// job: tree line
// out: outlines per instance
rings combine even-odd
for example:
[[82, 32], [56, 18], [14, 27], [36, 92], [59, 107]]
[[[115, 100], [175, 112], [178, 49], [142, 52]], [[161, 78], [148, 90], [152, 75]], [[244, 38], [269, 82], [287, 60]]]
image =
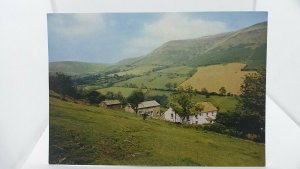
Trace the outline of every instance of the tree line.
[[105, 94], [103, 94], [95, 90], [85, 90], [77, 87], [75, 81], [74, 83], [70, 76], [66, 75], [62, 73], [57, 73], [49, 76], [49, 89], [59, 94], [61, 99], [63, 100], [67, 98], [65, 97], [70, 97], [74, 99], [80, 99], [85, 100], [91, 104], [98, 104], [106, 99], [111, 100], [115, 99], [120, 100], [121, 104], [125, 105], [128, 103], [139, 103], [146, 100], [155, 100], [159, 103], [164, 107], [166, 107], [168, 103], [168, 97], [165, 95], [158, 95], [148, 96], [140, 90], [138, 89], [133, 91], [130, 96], [129, 95], [126, 99], [121, 92], [116, 92], [109, 91]]

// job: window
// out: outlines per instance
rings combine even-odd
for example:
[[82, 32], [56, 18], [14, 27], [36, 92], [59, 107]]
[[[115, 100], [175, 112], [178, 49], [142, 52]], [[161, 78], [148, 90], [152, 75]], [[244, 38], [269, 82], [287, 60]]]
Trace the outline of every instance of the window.
[[173, 119], [173, 114], [171, 114], [171, 119]]
[[187, 116], [187, 121], [190, 121], [189, 116]]
[[198, 115], [195, 115], [195, 118], [198, 119]]
[[196, 121], [196, 124], [198, 124], [198, 121]]

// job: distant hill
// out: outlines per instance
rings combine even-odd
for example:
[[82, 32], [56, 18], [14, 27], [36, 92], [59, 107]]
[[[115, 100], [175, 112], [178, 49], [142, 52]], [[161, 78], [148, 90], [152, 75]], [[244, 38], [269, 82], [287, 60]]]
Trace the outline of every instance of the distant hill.
[[177, 65], [198, 66], [218, 64], [224, 63], [239, 62], [247, 64], [247, 69], [255, 69], [265, 67], [266, 63], [266, 52], [267, 30], [267, 22], [262, 22], [236, 31], [198, 38], [194, 39], [180, 40], [169, 41], [156, 49], [144, 57], [124, 61], [123, 63], [139, 65], [147, 65], [151, 64], [166, 65]]
[[49, 65], [49, 73], [60, 72], [71, 75], [84, 74], [99, 73], [97, 72], [105, 71], [109, 66], [109, 65], [93, 63], [78, 62], [72, 61], [63, 61], [61, 62], [50, 62]]

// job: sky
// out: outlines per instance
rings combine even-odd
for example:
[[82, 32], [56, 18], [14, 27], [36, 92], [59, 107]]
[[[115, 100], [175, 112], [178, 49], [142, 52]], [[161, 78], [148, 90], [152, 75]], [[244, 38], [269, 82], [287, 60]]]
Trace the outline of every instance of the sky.
[[254, 24], [262, 22], [267, 20], [267, 13], [263, 12], [193, 12], [189, 13], [111, 13], [77, 14], [48, 14], [48, 36], [49, 62], [58, 61], [77, 61], [95, 63], [115, 63], [121, 60], [128, 58], [143, 56], [147, 54], [164, 43], [173, 40], [197, 38], [204, 36], [237, 30]]

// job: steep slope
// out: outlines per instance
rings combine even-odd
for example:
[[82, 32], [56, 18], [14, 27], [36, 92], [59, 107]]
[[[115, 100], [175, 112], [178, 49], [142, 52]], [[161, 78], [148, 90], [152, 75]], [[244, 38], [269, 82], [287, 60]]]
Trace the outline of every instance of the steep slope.
[[105, 70], [109, 67], [108, 65], [91, 63], [80, 62], [68, 61], [63, 61], [61, 62], [50, 62], [49, 65], [49, 73], [60, 72], [71, 75], [83, 74], [87, 74], [100, 72]]
[[237, 62], [246, 63], [248, 69], [253, 69], [265, 67], [266, 59], [266, 50], [267, 28], [267, 22], [263, 22], [237, 31], [220, 34], [193, 39], [183, 40], [177, 40], [168, 42], [163, 45], [144, 57], [138, 60], [134, 60], [133, 64], [140, 65], [158, 64], [161, 65], [180, 65], [199, 66], [215, 64]]

